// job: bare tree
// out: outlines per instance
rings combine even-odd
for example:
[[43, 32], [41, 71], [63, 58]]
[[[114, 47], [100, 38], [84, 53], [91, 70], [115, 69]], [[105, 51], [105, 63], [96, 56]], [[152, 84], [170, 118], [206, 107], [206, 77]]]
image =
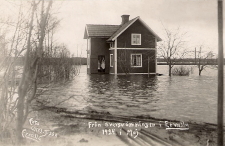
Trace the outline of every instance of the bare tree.
[[124, 50], [120, 50], [120, 52], [118, 56], [118, 65], [123, 73], [127, 74], [126, 75], [130, 73], [132, 69], [131, 66], [130, 56], [129, 52], [125, 49]]
[[165, 34], [165, 39], [163, 39], [163, 41], [159, 43], [158, 48], [159, 53], [159, 57], [163, 57], [167, 63], [169, 67], [169, 76], [171, 76], [171, 71], [174, 65], [175, 61], [176, 61], [184, 57], [187, 53], [187, 52], [188, 51], [184, 50], [184, 46], [185, 42], [184, 38], [186, 34], [187, 33], [181, 33], [179, 28], [175, 31], [167, 30], [169, 29], [164, 28]]
[[14, 143], [12, 139], [13, 139], [14, 134], [13, 125], [15, 124], [16, 114], [16, 106], [18, 102], [16, 95], [17, 95], [18, 73], [18, 67], [15, 66], [15, 62], [16, 62], [18, 58], [24, 50], [24, 42], [26, 39], [26, 32], [24, 29], [24, 22], [22, 10], [22, 5], [20, 5], [18, 16], [17, 19], [19, 20], [15, 23], [8, 23], [8, 19], [7, 21], [2, 21], [1, 23], [3, 24], [4, 28], [1, 28], [5, 30], [11, 29], [12, 31], [15, 27], [12, 37], [7, 36], [11, 39], [7, 39], [5, 36], [8, 34], [7, 32], [3, 33], [0, 37], [1, 57], [1, 59], [0, 68], [3, 73], [0, 78], [0, 90], [1, 94], [0, 101], [0, 110], [2, 114], [0, 114], [0, 140], [3, 141], [1, 140], [9, 141], [7, 135], [10, 135], [12, 143]]
[[[23, 126], [27, 117], [29, 113], [29, 106], [31, 102], [35, 97], [37, 89], [37, 75], [39, 64], [40, 58], [42, 57], [43, 47], [43, 43], [45, 35], [45, 29], [48, 16], [50, 9], [52, 5], [52, 1], [49, 1], [45, 12], [44, 9], [44, 0], [37, 2], [33, 1], [32, 4], [32, 12], [30, 21], [29, 26], [29, 30], [27, 43], [26, 48], [27, 48], [26, 53], [23, 71], [21, 80], [20, 81], [18, 89], [18, 93], [17, 114], [17, 142], [19, 145], [22, 141], [22, 136], [21, 134]], [[39, 38], [37, 52], [33, 60], [32, 61], [30, 57], [32, 45], [31, 46], [31, 41], [33, 26], [34, 18], [34, 14], [40, 2], [42, 2], [41, 5], [41, 11], [40, 22], [39, 27], [40, 25], [39, 33], [40, 37]]]
[[[78, 71], [74, 69], [73, 61], [70, 57], [70, 53], [65, 45], [61, 45], [55, 44], [53, 39], [54, 33], [59, 22], [56, 18], [51, 15], [51, 9], [53, 2], [52, 0], [48, 1], [40, 0], [35, 0], [31, 1], [25, 2], [29, 6], [28, 11], [24, 12], [21, 4], [20, 9], [15, 23], [5, 21], [6, 28], [10, 26], [15, 30], [14, 33], [1, 33], [0, 38], [0, 46], [2, 51], [0, 53], [1, 57], [0, 68], [3, 72], [3, 76], [0, 76], [0, 91], [1, 95], [0, 100], [0, 111], [4, 114], [0, 114], [0, 141], [5, 140], [7, 143], [7, 136], [12, 140], [11, 144], [16, 142], [19, 146], [23, 141], [21, 133], [25, 122], [30, 112], [33, 111], [32, 107], [34, 100], [43, 93], [40, 88], [43, 86], [47, 87], [51, 85], [50, 83], [44, 85], [39, 83], [47, 76], [49, 77], [49, 82], [53, 78], [55, 82], [61, 79], [71, 79]], [[18, 66], [17, 62], [20, 62], [21, 68], [18, 72]], [[6, 34], [10, 34], [10, 39], [6, 39]], [[53, 62], [53, 64], [47, 66], [48, 62]], [[3, 27], [0, 31], [5, 29]], [[18, 78], [16, 77], [22, 75]]]
[[212, 51], [205, 53], [202, 52], [202, 47], [204, 46], [200, 46], [199, 51], [196, 52], [197, 56], [197, 63], [196, 61], [197, 65], [199, 74], [199, 77], [204, 69], [205, 70], [207, 67], [208, 66], [211, 64], [208, 64], [212, 62], [213, 55], [214, 56], [212, 52]]

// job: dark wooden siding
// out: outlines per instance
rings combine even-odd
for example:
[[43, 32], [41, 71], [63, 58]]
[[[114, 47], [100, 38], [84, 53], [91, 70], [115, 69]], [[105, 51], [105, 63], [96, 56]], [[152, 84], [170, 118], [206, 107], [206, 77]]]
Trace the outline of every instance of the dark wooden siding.
[[[135, 22], [126, 30], [117, 38], [117, 47], [120, 48], [155, 48], [155, 37], [149, 30], [138, 20]], [[131, 45], [131, 34], [133, 33], [137, 33], [141, 34], [141, 45]]]
[[[149, 70], [150, 73], [154, 73], [156, 72], [155, 55], [155, 50], [128, 50], [122, 49], [124, 50], [119, 49], [118, 52], [118, 73], [126, 73], [124, 72], [131, 73], [148, 73], [148, 56], [150, 57]], [[134, 53], [141, 54], [142, 54], [142, 67], [131, 67], [131, 54], [136, 54]]]
[[90, 64], [90, 72], [91, 74], [96, 73], [98, 73], [98, 55], [105, 55], [105, 73], [109, 73], [109, 43], [106, 43], [107, 38], [92, 38], [91, 41], [91, 47]]

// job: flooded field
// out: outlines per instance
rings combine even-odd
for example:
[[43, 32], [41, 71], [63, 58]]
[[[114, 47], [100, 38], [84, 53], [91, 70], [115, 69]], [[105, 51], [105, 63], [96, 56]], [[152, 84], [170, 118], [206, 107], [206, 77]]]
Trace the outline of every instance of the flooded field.
[[[192, 120], [202, 122], [216, 123], [217, 107], [217, 70], [208, 68], [202, 72], [202, 76], [198, 76], [197, 68], [193, 68], [193, 73], [189, 76], [175, 76], [169, 77], [167, 67], [162, 65], [163, 66], [158, 66], [158, 73], [162, 73], [164, 76], [152, 76], [148, 77], [147, 75], [129, 75], [127, 76], [123, 75], [117, 76], [106, 74], [99, 74], [87, 75], [86, 70], [86, 66], [82, 66], [80, 73], [74, 80], [66, 84], [54, 87], [48, 95], [45, 95], [53, 106], [55, 104], [60, 107], [65, 107], [70, 111], [80, 111], [105, 113], [109, 113], [114, 115], [135, 116], [147, 116], [177, 120], [192, 121]], [[59, 104], [55, 101], [64, 101]]]

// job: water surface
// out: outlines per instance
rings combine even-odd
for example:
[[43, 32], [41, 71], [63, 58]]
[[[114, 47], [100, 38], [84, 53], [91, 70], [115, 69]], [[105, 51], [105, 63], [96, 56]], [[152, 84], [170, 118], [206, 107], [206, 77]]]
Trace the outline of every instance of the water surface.
[[75, 111], [79, 110], [84, 111], [92, 111], [108, 113], [116, 115], [135, 116], [150, 116], [158, 118], [163, 118], [188, 121], [191, 120], [203, 122], [216, 123], [217, 107], [217, 70], [209, 68], [202, 72], [202, 76], [198, 76], [197, 68], [194, 68], [193, 74], [189, 76], [175, 76], [169, 77], [167, 71], [168, 70], [167, 66], [158, 66], [158, 72], [164, 74], [163, 76], [152, 76], [148, 77], [147, 75], [120, 75], [118, 76], [106, 74], [97, 74], [87, 75], [86, 70], [86, 66], [82, 66], [80, 74], [70, 83], [53, 88], [49, 94], [44, 96], [53, 97], [49, 100], [60, 99], [60, 100], [69, 99], [59, 105], [63, 107], [67, 106], [68, 110]]

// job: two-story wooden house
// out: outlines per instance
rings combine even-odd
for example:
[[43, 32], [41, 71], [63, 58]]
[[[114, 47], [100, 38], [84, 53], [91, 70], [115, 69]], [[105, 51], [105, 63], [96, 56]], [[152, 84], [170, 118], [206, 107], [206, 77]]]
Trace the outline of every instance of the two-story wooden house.
[[87, 24], [85, 30], [84, 39], [87, 39], [87, 74], [99, 73], [122, 74], [155, 74], [157, 65], [156, 58], [156, 52], [157, 54], [156, 46], [158, 41], [161, 41], [161, 39], [139, 16], [129, 21], [129, 15], [122, 15], [122, 21], [121, 25], [99, 25]]

